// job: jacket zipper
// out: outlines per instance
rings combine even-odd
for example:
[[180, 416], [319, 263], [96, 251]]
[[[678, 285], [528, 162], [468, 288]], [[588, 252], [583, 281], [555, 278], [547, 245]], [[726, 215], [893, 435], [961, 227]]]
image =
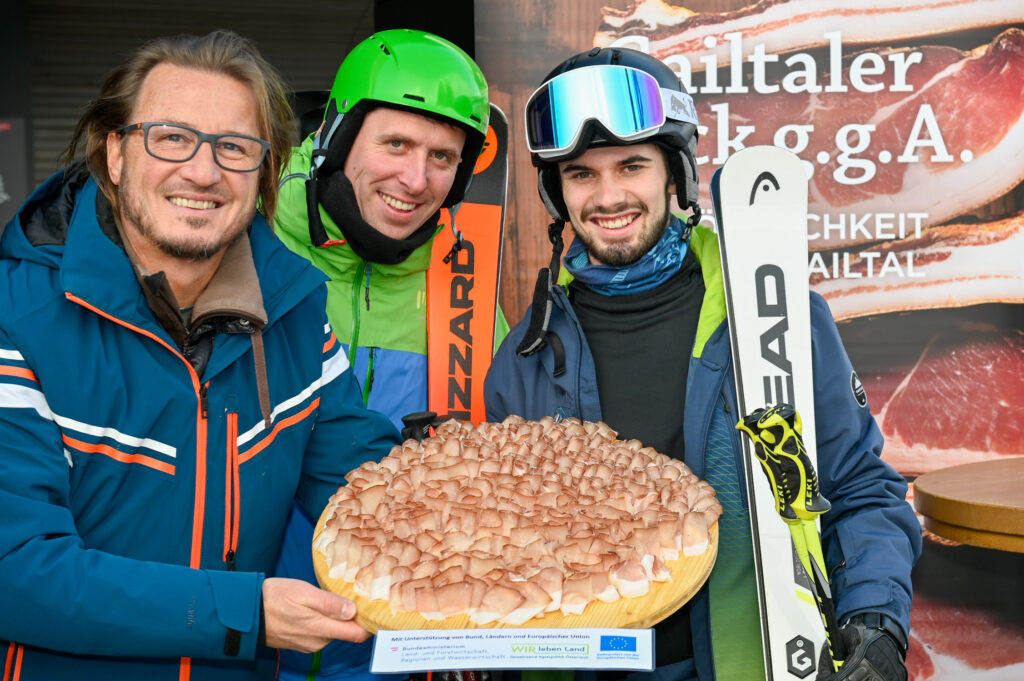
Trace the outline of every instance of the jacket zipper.
[[239, 454], [237, 444], [238, 422], [238, 414], [230, 411], [227, 415], [227, 430], [225, 499], [224, 558], [228, 571], [235, 571], [235, 558], [237, 549], [240, 518]]
[[[369, 262], [365, 262], [364, 267], [357, 275], [352, 288], [352, 332], [347, 355], [350, 366], [354, 367], [356, 354], [359, 344], [359, 336], [361, 321], [361, 311], [359, 301], [359, 291], [362, 286], [365, 303], [365, 310], [370, 311], [370, 290], [369, 283], [372, 267]], [[376, 348], [370, 347], [366, 377], [363, 384], [362, 395], [364, 405], [368, 403], [369, 395], [373, 381], [375, 352]]]
[[[739, 481], [739, 490], [741, 506], [746, 513], [751, 513], [747, 482], [746, 483], [747, 472], [744, 460], [745, 456], [745, 450], [739, 432], [733, 427], [730, 437], [734, 453], [734, 461]], [[722, 385], [720, 389], [725, 414], [729, 425], [735, 425], [735, 419], [730, 415], [734, 412], [730, 405], [726, 387]]]
[[[197, 373], [188, 360], [181, 352], [154, 333], [131, 324], [98, 308], [73, 294], [65, 292], [65, 296], [68, 300], [94, 312], [98, 315], [158, 343], [180, 359], [186, 367], [198, 399], [196, 429], [196, 455], [195, 484], [193, 508], [193, 523], [190, 550], [189, 566], [194, 569], [200, 569], [202, 562], [203, 521], [205, 514], [207, 437], [208, 433], [208, 392], [209, 382], [202, 384]], [[191, 677], [191, 657], [181, 657], [179, 665], [179, 681], [188, 681]]]
[[[356, 350], [358, 345], [361, 317], [359, 302], [359, 290], [363, 283], [368, 277], [370, 265], [367, 263], [364, 269], [358, 273], [352, 288], [351, 308], [352, 320], [352, 326], [351, 335], [349, 341], [348, 356], [349, 364], [354, 367]], [[368, 288], [366, 295], [368, 301]]]
[[[574, 393], [576, 416], [582, 420], [587, 416], [583, 414], [581, 392], [580, 388], [582, 377], [582, 362], [583, 352], [577, 352], [575, 372], [575, 389]], [[577, 338], [578, 346], [581, 349], [586, 341], [578, 319], [573, 311], [569, 316], [574, 322], [572, 325]], [[553, 304], [561, 307], [562, 300], [559, 300], [557, 295], [552, 294]], [[571, 307], [571, 302], [566, 291], [563, 300]], [[563, 313], [569, 314], [564, 308]], [[600, 403], [598, 403], [598, 409], [600, 409]], [[604, 415], [600, 414], [603, 420]]]

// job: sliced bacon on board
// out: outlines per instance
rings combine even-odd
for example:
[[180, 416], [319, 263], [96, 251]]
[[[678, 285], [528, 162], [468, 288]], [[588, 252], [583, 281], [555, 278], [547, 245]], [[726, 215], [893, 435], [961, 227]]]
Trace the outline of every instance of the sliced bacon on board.
[[[922, 60], [908, 67], [906, 77], [912, 92], [893, 92], [892, 68], [879, 77], [867, 76], [863, 80], [883, 85], [878, 92], [838, 92], [723, 95], [696, 95], [695, 101], [704, 126], [698, 148], [703, 173], [724, 162], [730, 148], [719, 145], [723, 131], [735, 142], [739, 125], [754, 129], [739, 142], [744, 146], [767, 144], [792, 147], [795, 133], [781, 129], [792, 124], [807, 126], [807, 147], [798, 153], [813, 169], [809, 189], [809, 213], [819, 217], [819, 223], [852, 223], [863, 216], [884, 213], [920, 214], [923, 227], [940, 224], [999, 198], [1024, 180], [1024, 72], [1024, 30], [1008, 28], [990, 44], [966, 53], [951, 47], [930, 46], [915, 48]], [[878, 240], [849, 227], [810, 241], [811, 250], [823, 250]], [[837, 140], [857, 143], [857, 133], [839, 133], [850, 124], [875, 126], [864, 149], [844, 160]], [[916, 126], [916, 142], [942, 142], [946, 160], [932, 161], [937, 146], [915, 146], [916, 161], [901, 162]], [[868, 171], [854, 167], [850, 161], [867, 163], [874, 175], [865, 181]], [[936, 140], [921, 117], [931, 121], [941, 140]], [[886, 49], [876, 51], [883, 58], [900, 50]], [[702, 205], [711, 205], [702, 182]]]
[[895, 363], [888, 369], [859, 372], [874, 414], [885, 438], [883, 457], [903, 475], [919, 475], [935, 469], [1002, 456], [1024, 456], [1024, 352], [1024, 331], [1017, 329], [1001, 329], [992, 324], [962, 321], [934, 332], [918, 355]]
[[663, 561], [702, 555], [712, 547], [709, 531], [723, 511], [712, 488], [685, 465], [633, 440], [622, 441], [608, 424], [546, 418], [533, 422], [511, 415], [502, 422], [474, 424], [448, 421], [436, 428], [434, 436], [423, 441], [408, 440], [379, 462], [367, 462], [345, 476], [349, 483], [332, 496], [314, 547], [325, 557], [329, 578], [353, 584], [355, 593], [372, 601], [387, 601], [393, 613], [416, 612], [431, 621], [465, 613], [473, 624], [521, 624], [559, 608], [564, 614], [581, 614], [589, 603], [645, 595], [655, 582], [671, 582], [673, 574]]
[[988, 223], [960, 223], [941, 226], [925, 231], [922, 236], [882, 242], [861, 252], [849, 253], [819, 253], [811, 258], [816, 269], [810, 276], [811, 287], [826, 299], [835, 319], [840, 320], [880, 313], [973, 305], [990, 302], [1024, 303], [1024, 211], [1011, 217]]
[[[692, 71], [703, 70], [705, 62], [700, 59], [714, 54], [718, 66], [728, 65], [732, 55], [726, 35], [739, 32], [743, 35], [743, 57], [749, 56], [755, 45], [762, 44], [768, 53], [783, 53], [826, 45], [825, 33], [840, 31], [845, 44], [874, 44], [940, 34], [977, 27], [1007, 25], [1024, 21], [1024, 5], [1014, 0], [860, 0], [764, 0], [738, 10], [718, 13], [698, 13], [657, 0], [640, 0], [623, 9], [606, 7], [594, 41], [595, 46], [605, 47], [617, 42], [630, 46], [624, 39], [628, 37], [639, 38], [649, 52], [660, 59], [682, 54], [690, 60]], [[706, 45], [709, 38], [715, 39], [713, 48]]]

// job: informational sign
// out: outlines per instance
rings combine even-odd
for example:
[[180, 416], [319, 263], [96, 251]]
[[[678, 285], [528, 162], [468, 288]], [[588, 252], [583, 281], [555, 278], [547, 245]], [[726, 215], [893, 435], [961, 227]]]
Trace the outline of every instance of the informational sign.
[[371, 673], [401, 673], [457, 669], [581, 669], [651, 671], [654, 667], [653, 629], [616, 629], [598, 628], [566, 629], [494, 628], [463, 630], [381, 630], [376, 633]]

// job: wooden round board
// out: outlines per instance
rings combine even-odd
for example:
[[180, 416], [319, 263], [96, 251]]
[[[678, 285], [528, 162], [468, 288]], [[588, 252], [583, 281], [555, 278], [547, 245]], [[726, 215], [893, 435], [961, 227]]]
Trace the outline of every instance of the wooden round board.
[[[681, 556], [678, 560], [666, 563], [673, 575], [670, 582], [652, 582], [650, 591], [642, 597], [621, 598], [611, 603], [596, 601], [589, 603], [581, 615], [564, 615], [558, 611], [534, 618], [521, 625], [514, 625], [497, 622], [482, 625], [472, 624], [467, 613], [436, 620], [429, 620], [417, 613], [403, 612], [395, 615], [386, 601], [371, 601], [355, 593], [352, 582], [329, 578], [325, 556], [318, 550], [312, 549], [315, 571], [318, 580], [323, 588], [353, 600], [358, 608], [356, 622], [372, 634], [380, 630], [501, 628], [582, 628], [586, 627], [647, 628], [666, 618], [693, 597], [706, 580], [715, 562], [718, 545], [718, 522], [709, 529], [710, 545], [702, 555], [690, 557]], [[314, 544], [321, 533], [327, 512], [326, 508], [317, 523], [314, 533]]]

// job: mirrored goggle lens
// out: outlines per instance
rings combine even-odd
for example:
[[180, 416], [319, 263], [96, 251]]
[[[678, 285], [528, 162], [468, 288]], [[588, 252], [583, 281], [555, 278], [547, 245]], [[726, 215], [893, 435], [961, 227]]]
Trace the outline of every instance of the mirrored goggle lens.
[[577, 141], [585, 124], [592, 119], [597, 121], [624, 142], [661, 127], [666, 120], [658, 83], [650, 74], [631, 68], [607, 65], [581, 68], [561, 74], [542, 86], [531, 96], [526, 108], [527, 141], [530, 151], [535, 153], [569, 151]]

